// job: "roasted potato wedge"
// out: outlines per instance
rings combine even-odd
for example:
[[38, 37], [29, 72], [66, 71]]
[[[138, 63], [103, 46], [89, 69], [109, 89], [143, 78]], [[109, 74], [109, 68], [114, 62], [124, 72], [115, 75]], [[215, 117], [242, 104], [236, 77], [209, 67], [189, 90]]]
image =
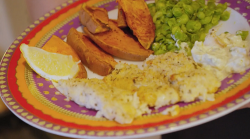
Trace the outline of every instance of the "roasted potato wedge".
[[86, 65], [90, 70], [99, 75], [104, 76], [109, 74], [114, 68], [117, 63], [112, 56], [106, 53], [102, 50], [94, 43], [84, 34], [80, 32], [78, 32], [75, 28], [71, 28], [67, 36], [67, 42], [77, 53], [84, 65]]
[[[80, 59], [74, 49], [64, 41], [58, 37], [54, 35], [44, 44], [45, 45], [41, 48], [44, 50], [50, 52], [62, 54], [66, 55], [70, 55], [72, 56], [74, 61], [76, 62], [80, 60]], [[83, 63], [80, 62], [78, 65], [80, 70], [78, 72], [76, 76], [74, 77], [77, 78], [87, 78], [87, 73], [85, 68], [83, 64]]]
[[145, 1], [143, 0], [117, 0], [117, 1], [121, 7], [125, 14], [126, 22], [127, 24], [133, 32], [133, 33], [138, 39], [141, 44], [144, 48], [149, 49], [151, 45], [154, 40], [155, 36], [155, 26], [149, 10]]
[[112, 30], [103, 33], [93, 34], [85, 27], [84, 28], [84, 32], [97, 44], [105, 51], [110, 54], [119, 58], [128, 60], [139, 61], [145, 60], [149, 55], [153, 53], [153, 51], [145, 49], [141, 44], [130, 36], [126, 34], [119, 28], [118, 27], [116, 22], [112, 20], [110, 20], [109, 25], [111, 29]]
[[118, 18], [117, 19], [118, 23], [118, 27], [122, 28], [127, 27], [126, 18], [124, 12], [119, 4], [118, 5]]
[[79, 17], [81, 24], [87, 27], [91, 33], [98, 33], [108, 31], [110, 29], [108, 24], [109, 20], [107, 11], [106, 9], [97, 7], [89, 6], [88, 5], [84, 3], [82, 6], [82, 7], [79, 12]]

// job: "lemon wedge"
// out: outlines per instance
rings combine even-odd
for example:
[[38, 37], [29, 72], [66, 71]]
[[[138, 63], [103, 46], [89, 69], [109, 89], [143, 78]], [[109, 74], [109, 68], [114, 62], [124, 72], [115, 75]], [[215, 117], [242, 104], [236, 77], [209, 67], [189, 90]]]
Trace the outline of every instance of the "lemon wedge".
[[42, 49], [35, 47], [29, 47], [29, 46], [25, 44], [21, 44], [20, 49], [26, 61], [31, 68], [38, 74], [44, 78], [55, 81], [57, 81], [61, 79], [67, 79], [72, 78], [78, 73], [79, 69], [78, 64], [81, 61], [75, 62], [74, 61], [71, 55], [66, 55], [55, 53], [48, 52]]

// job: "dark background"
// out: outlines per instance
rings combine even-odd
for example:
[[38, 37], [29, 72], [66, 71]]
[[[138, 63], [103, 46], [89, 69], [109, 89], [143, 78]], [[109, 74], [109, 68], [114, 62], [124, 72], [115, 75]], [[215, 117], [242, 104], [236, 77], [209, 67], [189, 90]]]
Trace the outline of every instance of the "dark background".
[[237, 110], [227, 115], [220, 118], [201, 125], [181, 131], [168, 134], [162, 136], [163, 139], [250, 139], [250, 108], [247, 108], [243, 109]]

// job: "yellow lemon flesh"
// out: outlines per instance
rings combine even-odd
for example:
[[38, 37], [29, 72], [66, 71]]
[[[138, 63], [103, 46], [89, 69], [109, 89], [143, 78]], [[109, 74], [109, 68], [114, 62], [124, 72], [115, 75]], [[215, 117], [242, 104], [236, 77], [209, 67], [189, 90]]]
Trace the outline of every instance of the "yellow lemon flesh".
[[57, 81], [61, 79], [67, 79], [72, 78], [76, 75], [79, 70], [78, 63], [81, 61], [75, 62], [74, 61], [71, 55], [63, 55], [61, 54], [48, 52], [42, 49], [35, 47], [29, 47], [29, 46], [25, 44], [21, 44], [20, 49], [25, 59], [28, 64], [36, 73], [45, 78], [51, 80]]

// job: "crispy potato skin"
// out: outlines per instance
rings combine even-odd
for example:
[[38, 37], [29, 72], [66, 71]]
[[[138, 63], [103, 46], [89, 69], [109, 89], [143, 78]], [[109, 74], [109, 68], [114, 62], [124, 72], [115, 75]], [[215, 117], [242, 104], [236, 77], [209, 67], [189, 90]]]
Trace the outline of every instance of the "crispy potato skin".
[[67, 36], [67, 42], [77, 53], [84, 65], [86, 65], [90, 70], [99, 75], [104, 76], [108, 75], [114, 68], [117, 63], [112, 56], [104, 52], [99, 48], [84, 34], [80, 32], [73, 28], [71, 28]]
[[[45, 45], [41, 48], [44, 50], [50, 52], [62, 54], [67, 55], [71, 55], [74, 61], [77, 62], [80, 60], [80, 59], [74, 49], [69, 45], [61, 39], [58, 37], [54, 35], [45, 43]], [[77, 78], [87, 78], [87, 72], [82, 62], [81, 62], [77, 65], [79, 66], [79, 70], [76, 76], [74, 77]]]
[[82, 6], [82, 7], [79, 12], [79, 19], [82, 24], [83, 25], [87, 27], [91, 33], [97, 33], [104, 32], [110, 30], [108, 23], [109, 17], [108, 19], [108, 14], [106, 9], [97, 7], [89, 6], [88, 5], [84, 3]]
[[154, 40], [155, 34], [155, 26], [151, 17], [150, 12], [145, 1], [143, 0], [117, 0], [117, 1], [122, 8], [125, 14], [127, 24], [133, 32], [133, 33], [138, 39], [141, 44], [144, 48], [149, 49], [151, 45]]
[[134, 39], [129, 35], [125, 34], [120, 28], [119, 29], [116, 22], [112, 20], [110, 20], [109, 25], [111, 29], [111, 30], [104, 33], [92, 34], [85, 26], [84, 28], [84, 32], [97, 44], [105, 51], [110, 54], [119, 58], [128, 60], [137, 61], [142, 61], [146, 59], [149, 55], [153, 53], [153, 51], [145, 49], [139, 42]]
[[119, 4], [118, 5], [118, 16], [117, 20], [118, 24], [118, 27], [122, 28], [127, 27], [126, 18], [124, 12]]

